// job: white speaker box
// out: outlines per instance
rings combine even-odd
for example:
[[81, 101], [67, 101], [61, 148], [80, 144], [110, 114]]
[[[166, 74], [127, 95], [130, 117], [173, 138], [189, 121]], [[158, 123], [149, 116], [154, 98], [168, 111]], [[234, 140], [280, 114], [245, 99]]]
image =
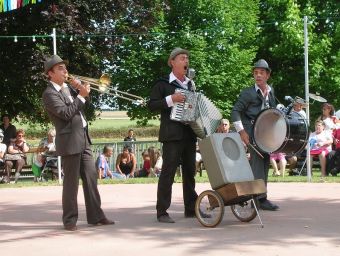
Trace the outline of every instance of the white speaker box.
[[238, 133], [215, 133], [204, 139], [199, 142], [199, 146], [205, 168], [212, 188], [216, 189], [230, 183], [254, 180], [254, 176], [247, 158], [244, 146]]

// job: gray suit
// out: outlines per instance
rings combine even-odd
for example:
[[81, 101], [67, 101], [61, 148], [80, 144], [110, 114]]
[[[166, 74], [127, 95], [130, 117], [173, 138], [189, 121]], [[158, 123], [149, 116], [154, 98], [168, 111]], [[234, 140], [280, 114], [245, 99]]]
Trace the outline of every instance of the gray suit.
[[78, 213], [77, 198], [79, 182], [79, 176], [82, 180], [86, 207], [87, 221], [90, 224], [95, 224], [106, 217], [101, 208], [101, 201], [97, 186], [97, 174], [90, 147], [91, 141], [87, 129], [83, 125], [80, 113], [85, 105], [79, 98], [75, 97], [72, 102], [68, 96], [63, 91], [57, 91], [50, 82], [43, 94], [43, 101], [45, 109], [54, 125], [56, 129], [56, 153], [62, 157], [62, 162], [64, 174], [62, 202], [63, 206], [63, 221], [64, 225], [76, 224], [78, 217]]
[[[256, 118], [263, 108], [274, 107], [276, 106], [273, 88], [271, 88], [267, 103], [263, 98], [262, 93], [255, 91], [255, 86], [250, 86], [252, 87], [245, 88], [241, 93], [232, 110], [231, 115], [232, 122], [241, 121], [243, 125], [245, 130], [248, 134], [250, 138], [250, 142], [253, 143], [253, 125]], [[250, 154], [250, 163], [255, 179], [263, 179], [267, 183], [269, 167], [269, 154], [263, 153], [264, 159], [261, 158], [256, 152], [249, 148]]]

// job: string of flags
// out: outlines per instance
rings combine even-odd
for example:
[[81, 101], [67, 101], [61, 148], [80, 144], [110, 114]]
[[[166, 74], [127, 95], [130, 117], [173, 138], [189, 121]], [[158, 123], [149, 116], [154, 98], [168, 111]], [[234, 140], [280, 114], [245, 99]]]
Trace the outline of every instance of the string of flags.
[[30, 4], [34, 4], [42, 2], [42, 0], [0, 0], [0, 12], [6, 12], [11, 11], [16, 9], [21, 8], [25, 6]]

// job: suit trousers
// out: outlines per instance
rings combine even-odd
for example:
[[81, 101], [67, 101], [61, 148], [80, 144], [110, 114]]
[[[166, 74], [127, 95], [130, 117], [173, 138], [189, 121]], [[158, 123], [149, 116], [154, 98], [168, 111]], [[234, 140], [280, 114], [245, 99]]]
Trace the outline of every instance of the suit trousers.
[[79, 184], [79, 178], [81, 178], [85, 201], [87, 221], [90, 224], [95, 224], [102, 219], [106, 217], [105, 216], [101, 208], [101, 200], [97, 185], [97, 173], [89, 142], [85, 132], [84, 133], [84, 140], [86, 140], [86, 145], [84, 151], [78, 154], [62, 156], [62, 163], [64, 175], [62, 199], [63, 213], [63, 221], [64, 225], [76, 224], [78, 217], [78, 208], [77, 199]]
[[167, 214], [167, 209], [170, 207], [172, 194], [172, 187], [177, 167], [181, 164], [182, 168], [183, 195], [184, 201], [185, 211], [194, 211], [195, 203], [197, 196], [195, 189], [195, 165], [196, 145], [195, 141], [186, 140], [163, 142], [162, 152], [163, 150], [163, 164], [161, 173], [159, 178], [157, 194], [157, 203], [156, 207], [157, 211], [157, 217]]
[[[261, 153], [263, 157], [263, 158], [256, 152], [250, 147], [248, 147], [248, 148], [250, 155], [250, 163], [252, 170], [255, 179], [263, 179], [267, 188], [268, 175], [270, 162], [270, 155], [266, 153]], [[259, 199], [264, 199], [268, 198], [266, 193], [258, 196]]]

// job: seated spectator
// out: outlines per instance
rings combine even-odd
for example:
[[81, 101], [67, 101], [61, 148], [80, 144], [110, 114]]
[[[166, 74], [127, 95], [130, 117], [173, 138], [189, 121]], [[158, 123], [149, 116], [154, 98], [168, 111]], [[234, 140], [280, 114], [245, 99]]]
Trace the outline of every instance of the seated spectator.
[[[37, 181], [37, 179], [40, 175], [43, 167], [48, 159], [49, 158], [53, 157], [55, 158], [56, 147], [55, 146], [55, 140], [56, 132], [54, 128], [52, 128], [48, 130], [47, 137], [42, 139], [39, 144], [38, 151], [37, 153], [35, 162], [33, 163], [32, 170], [35, 176], [34, 180]], [[57, 159], [54, 160], [57, 162]]]
[[[324, 130], [325, 127], [323, 122], [319, 120], [318, 119], [315, 123], [315, 132], [311, 133], [309, 137], [310, 149], [311, 147], [310, 153], [312, 157], [318, 156], [319, 158], [321, 169], [321, 176], [322, 178], [326, 176], [326, 157], [328, 153], [332, 150], [331, 146], [333, 142], [332, 137], [332, 135], [328, 132]], [[312, 162], [311, 160], [311, 170], [312, 168], [313, 160]]]
[[25, 157], [25, 153], [29, 150], [29, 148], [24, 138], [25, 132], [24, 134], [24, 130], [20, 129], [17, 132], [15, 141], [10, 144], [7, 154], [5, 156], [5, 165], [6, 177], [5, 182], [9, 183], [10, 179], [11, 171], [14, 165], [16, 170], [14, 183], [16, 183], [19, 177], [20, 177], [20, 173], [26, 161]]
[[136, 137], [134, 135], [134, 131], [133, 129], [129, 129], [128, 132], [127, 138], [126, 136], [124, 139], [124, 141], [129, 142], [124, 145], [128, 147], [129, 147], [130, 152], [133, 152], [134, 150], [134, 144], [132, 142], [136, 141]]
[[161, 173], [163, 162], [163, 160], [160, 152], [159, 149], [158, 149], [154, 147], [150, 147], [148, 150], [150, 158], [150, 165], [151, 165], [149, 177], [159, 177]]
[[116, 167], [117, 171], [121, 174], [126, 174], [124, 175], [128, 178], [130, 178], [134, 177], [134, 173], [136, 170], [136, 158], [135, 156], [131, 151], [130, 147], [124, 145], [123, 152], [121, 153], [117, 156]]
[[326, 163], [327, 161], [326, 168], [326, 174], [330, 174], [329, 173], [333, 176], [337, 176], [337, 172], [338, 174], [340, 171], [340, 128], [333, 130], [333, 142], [335, 146], [335, 150], [332, 150], [327, 156]]
[[96, 165], [99, 179], [105, 179], [109, 178], [114, 179], [126, 179], [126, 178], [125, 174], [119, 173], [115, 171], [111, 171], [108, 163], [113, 154], [113, 148], [108, 146], [104, 146], [103, 151], [103, 153], [99, 155], [96, 161]]
[[333, 105], [328, 103], [324, 103], [322, 106], [322, 115], [318, 117], [317, 121], [323, 121], [324, 125], [324, 130], [329, 132], [332, 133], [332, 130], [336, 127], [335, 122], [336, 124], [336, 120], [334, 119], [335, 115], [334, 117], [335, 110]]
[[[274, 170], [272, 176], [279, 176], [282, 174], [283, 178], [284, 177], [287, 161], [284, 153], [271, 153], [270, 156], [270, 162]], [[278, 166], [277, 164], [278, 161]]]
[[[0, 168], [3, 168], [4, 166], [4, 156], [6, 152], [7, 148], [6, 144], [2, 143], [3, 141], [4, 135], [2, 129], [0, 129]], [[3, 179], [3, 173], [0, 178], [0, 183], [2, 183]]]
[[11, 124], [11, 118], [8, 114], [4, 114], [3, 116], [2, 114], [2, 122], [4, 122], [0, 125], [0, 129], [2, 129], [4, 134], [3, 143], [5, 143], [7, 147], [11, 144], [11, 142], [15, 140], [17, 132], [15, 126]]
[[306, 113], [303, 109], [303, 108], [307, 106], [306, 105], [304, 100], [300, 98], [298, 98], [295, 102], [294, 100], [293, 106], [293, 110], [291, 111], [298, 113], [304, 118], [306, 119], [307, 118]]
[[150, 173], [151, 164], [150, 160], [150, 157], [148, 151], [149, 150], [145, 150], [142, 154], [143, 161], [143, 165], [142, 169], [139, 170], [135, 172], [135, 177], [148, 177]]
[[289, 176], [299, 175], [299, 173], [297, 169], [296, 168], [298, 161], [298, 156], [300, 157], [300, 153], [299, 155], [286, 156], [287, 163], [289, 164]]
[[216, 132], [219, 133], [228, 133], [230, 128], [230, 123], [228, 119], [221, 119], [220, 125], [218, 127]]
[[203, 162], [202, 155], [201, 155], [198, 143], [196, 143], [196, 156], [195, 161], [196, 159], [195, 164], [195, 171], [196, 173], [194, 174], [197, 174], [197, 172], [201, 172], [203, 164]]

